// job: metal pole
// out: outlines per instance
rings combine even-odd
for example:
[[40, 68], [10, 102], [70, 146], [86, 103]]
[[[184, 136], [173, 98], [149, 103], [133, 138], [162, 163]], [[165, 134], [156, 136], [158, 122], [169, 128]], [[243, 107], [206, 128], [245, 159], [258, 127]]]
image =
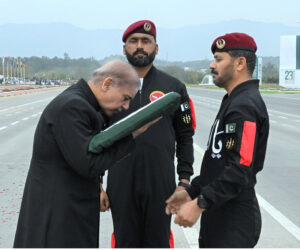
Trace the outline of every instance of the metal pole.
[[5, 82], [5, 77], [4, 66], [5, 60], [3, 56], [2, 59], [2, 65], [3, 79], [3, 85]]
[[7, 65], [7, 82], [8, 84], [9, 76], [9, 58], [7, 58], [7, 63], [6, 61]]
[[16, 68], [15, 70], [16, 66], [15, 60], [13, 57], [13, 78], [15, 81], [16, 75]]
[[13, 59], [11, 62], [10, 69], [10, 73], [11, 77], [10, 78], [12, 84], [12, 71], [13, 63]]

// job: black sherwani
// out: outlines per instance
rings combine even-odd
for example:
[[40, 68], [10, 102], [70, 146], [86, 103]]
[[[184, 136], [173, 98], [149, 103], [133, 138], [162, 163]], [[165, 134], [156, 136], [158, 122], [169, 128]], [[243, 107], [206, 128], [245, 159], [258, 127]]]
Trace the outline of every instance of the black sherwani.
[[88, 145], [93, 136], [101, 131], [107, 122], [107, 118], [103, 113], [94, 95], [85, 81], [81, 80], [76, 84], [70, 87], [55, 98], [45, 109], [40, 119], [35, 133], [32, 158], [26, 182], [14, 244], [14, 247], [24, 247], [28, 248], [37, 247], [57, 247], [61, 248], [70, 247], [76, 248], [81, 247], [99, 247], [99, 199], [100, 195], [99, 184], [99, 175], [114, 164], [129, 154], [134, 145], [131, 135], [119, 141], [109, 148], [104, 150], [101, 154], [88, 153]]

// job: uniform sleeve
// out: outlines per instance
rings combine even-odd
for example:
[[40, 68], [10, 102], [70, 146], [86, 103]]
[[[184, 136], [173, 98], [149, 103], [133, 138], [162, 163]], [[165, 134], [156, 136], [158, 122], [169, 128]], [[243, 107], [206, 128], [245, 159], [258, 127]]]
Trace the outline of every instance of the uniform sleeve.
[[69, 166], [75, 170], [79, 174], [86, 177], [91, 177], [98, 176], [114, 164], [130, 154], [135, 145], [131, 135], [117, 142], [110, 147], [104, 150], [99, 154], [88, 152], [88, 146], [90, 141], [96, 132], [92, 130], [91, 122], [92, 122], [90, 107], [85, 107], [85, 105], [79, 105], [69, 104], [62, 108], [62, 112], [58, 113], [56, 121], [52, 127], [52, 133], [57, 143], [58, 147]]
[[[234, 198], [245, 188], [249, 187], [250, 181], [255, 173], [253, 173], [253, 160], [256, 150], [256, 142], [258, 139], [258, 122], [253, 112], [249, 107], [245, 107], [238, 110], [233, 110], [226, 116], [225, 121], [223, 147], [225, 147], [226, 162], [222, 172], [218, 178], [209, 184], [200, 188], [203, 195], [209, 202], [209, 204], [214, 204], [219, 205], [229, 200]], [[201, 187], [201, 178], [197, 183]]]
[[192, 166], [194, 161], [193, 148], [193, 138], [194, 133], [193, 124], [193, 119], [196, 119], [192, 115], [190, 104], [190, 100], [186, 89], [184, 84], [180, 92], [181, 96], [181, 105], [175, 113], [174, 118], [174, 125], [176, 137], [176, 145], [177, 167], [177, 172], [179, 176], [179, 179], [186, 179], [190, 180], [190, 176], [193, 175], [193, 168]]

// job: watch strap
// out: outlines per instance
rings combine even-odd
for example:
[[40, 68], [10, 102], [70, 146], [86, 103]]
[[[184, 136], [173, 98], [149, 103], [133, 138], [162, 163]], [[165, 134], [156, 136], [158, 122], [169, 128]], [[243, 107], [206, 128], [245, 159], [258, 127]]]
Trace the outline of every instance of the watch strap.
[[178, 186], [183, 186], [185, 188], [189, 188], [190, 186], [190, 184], [183, 182], [180, 181], [178, 184]]

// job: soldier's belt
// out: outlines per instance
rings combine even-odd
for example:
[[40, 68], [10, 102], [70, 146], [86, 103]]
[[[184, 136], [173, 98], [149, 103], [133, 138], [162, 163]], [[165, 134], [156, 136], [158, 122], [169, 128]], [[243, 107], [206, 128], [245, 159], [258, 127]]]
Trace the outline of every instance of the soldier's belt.
[[180, 105], [181, 96], [177, 93], [171, 92], [165, 95], [141, 108], [122, 119], [103, 131], [94, 136], [90, 142], [88, 151], [95, 153], [99, 153], [105, 148], [109, 147], [115, 142], [127, 136], [134, 131], [139, 128], [162, 115], [172, 114]]

